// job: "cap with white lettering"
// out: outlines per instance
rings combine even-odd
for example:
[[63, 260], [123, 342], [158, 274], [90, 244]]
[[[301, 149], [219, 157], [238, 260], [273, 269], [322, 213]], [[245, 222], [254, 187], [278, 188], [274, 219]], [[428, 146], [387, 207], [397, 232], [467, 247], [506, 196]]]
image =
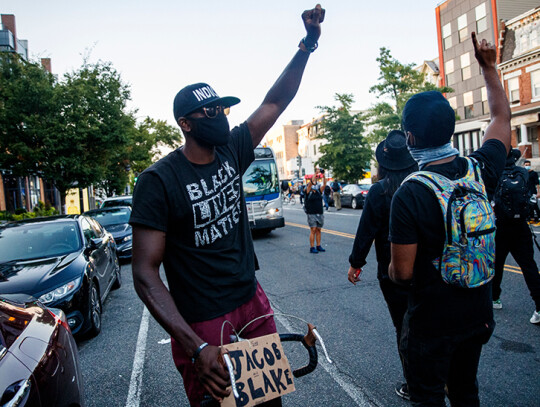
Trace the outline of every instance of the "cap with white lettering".
[[176, 121], [181, 117], [183, 117], [205, 106], [213, 106], [220, 105], [225, 107], [229, 107], [239, 103], [241, 99], [231, 96], [223, 97], [219, 97], [212, 87], [205, 83], [196, 83], [185, 87], [178, 92], [174, 100], [173, 107], [174, 116]]

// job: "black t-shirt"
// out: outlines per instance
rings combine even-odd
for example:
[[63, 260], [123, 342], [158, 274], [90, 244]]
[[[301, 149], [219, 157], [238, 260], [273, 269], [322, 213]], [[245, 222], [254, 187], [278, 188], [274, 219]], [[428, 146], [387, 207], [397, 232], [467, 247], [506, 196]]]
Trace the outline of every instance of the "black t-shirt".
[[[410, 328], [432, 335], [440, 335], [462, 332], [493, 322], [491, 283], [475, 288], [462, 288], [444, 283], [439, 270], [433, 266], [432, 261], [441, 255], [445, 240], [445, 231], [441, 207], [434, 193], [425, 186], [414, 182], [407, 182], [400, 187], [393, 197], [390, 218], [390, 242], [398, 244], [417, 244], [417, 252], [407, 314]], [[505, 164], [506, 152], [504, 145], [498, 140], [490, 139], [482, 147], [470, 155], [478, 160], [481, 167], [481, 175], [491, 200]], [[427, 170], [441, 174], [450, 179], [457, 179], [466, 175], [468, 164], [466, 159], [459, 157], [448, 163], [429, 166]]]
[[377, 262], [378, 278], [383, 279], [388, 278], [388, 269], [390, 262], [390, 243], [388, 239], [391, 197], [386, 194], [384, 188], [388, 181], [384, 179], [372, 185], [367, 194], [354, 242], [352, 251], [349, 259], [350, 265], [356, 268], [360, 268], [364, 266], [374, 239], [375, 245]]
[[531, 171], [528, 171], [529, 176], [528, 181], [528, 186], [529, 192], [532, 196], [537, 194], [537, 187], [540, 183], [539, 177], [537, 172], [533, 170], [529, 170]]
[[305, 202], [305, 210], [307, 214], [323, 214], [323, 208], [322, 195], [320, 191], [320, 185], [316, 185], [311, 188], [310, 192], [307, 196]]
[[133, 211], [129, 223], [143, 225], [166, 232], [166, 246], [163, 262], [171, 294], [179, 311], [187, 322], [197, 322], [212, 319], [231, 311], [251, 299], [256, 289], [254, 249], [245, 208], [242, 176], [254, 158], [252, 141], [247, 124], [243, 124], [231, 130], [231, 139], [228, 145], [216, 148], [215, 160], [211, 164], [197, 165], [188, 161], [180, 148], [176, 150], [147, 169], [139, 176], [133, 196]]

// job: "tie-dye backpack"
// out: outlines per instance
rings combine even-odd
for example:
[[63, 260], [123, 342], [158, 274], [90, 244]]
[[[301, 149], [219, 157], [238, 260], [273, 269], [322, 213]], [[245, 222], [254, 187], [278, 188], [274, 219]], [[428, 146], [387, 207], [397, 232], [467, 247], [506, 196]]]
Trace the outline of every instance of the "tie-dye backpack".
[[478, 163], [475, 159], [468, 157], [468, 171], [465, 177], [455, 180], [451, 180], [439, 174], [427, 171], [421, 171], [411, 174], [403, 182], [413, 181], [426, 186], [435, 193], [441, 207], [444, 219], [446, 238], [445, 245], [441, 256], [433, 261], [434, 266], [440, 270], [443, 280], [449, 284], [469, 288], [478, 287], [490, 281], [494, 274], [495, 240], [495, 218], [493, 209], [487, 197], [485, 187], [478, 169]]

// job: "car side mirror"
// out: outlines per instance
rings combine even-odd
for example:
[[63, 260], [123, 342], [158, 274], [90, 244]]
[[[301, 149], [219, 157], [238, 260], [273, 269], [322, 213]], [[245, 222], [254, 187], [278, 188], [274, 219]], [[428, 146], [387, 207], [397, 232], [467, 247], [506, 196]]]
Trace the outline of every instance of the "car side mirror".
[[103, 239], [101, 238], [91, 238], [88, 244], [87, 248], [90, 250], [94, 250], [101, 246]]

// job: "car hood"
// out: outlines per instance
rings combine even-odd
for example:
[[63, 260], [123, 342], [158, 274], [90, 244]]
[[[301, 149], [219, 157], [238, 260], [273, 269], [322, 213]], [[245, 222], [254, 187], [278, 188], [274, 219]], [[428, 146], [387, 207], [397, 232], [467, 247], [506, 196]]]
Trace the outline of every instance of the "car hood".
[[127, 235], [132, 233], [132, 226], [126, 223], [124, 224], [117, 224], [105, 226], [105, 229], [112, 234], [114, 238], [121, 236]]
[[77, 252], [55, 257], [30, 260], [14, 261], [0, 264], [0, 294], [7, 294], [22, 293], [31, 295], [37, 298], [42, 294], [47, 292], [65, 283], [82, 275], [81, 259], [82, 251]]

